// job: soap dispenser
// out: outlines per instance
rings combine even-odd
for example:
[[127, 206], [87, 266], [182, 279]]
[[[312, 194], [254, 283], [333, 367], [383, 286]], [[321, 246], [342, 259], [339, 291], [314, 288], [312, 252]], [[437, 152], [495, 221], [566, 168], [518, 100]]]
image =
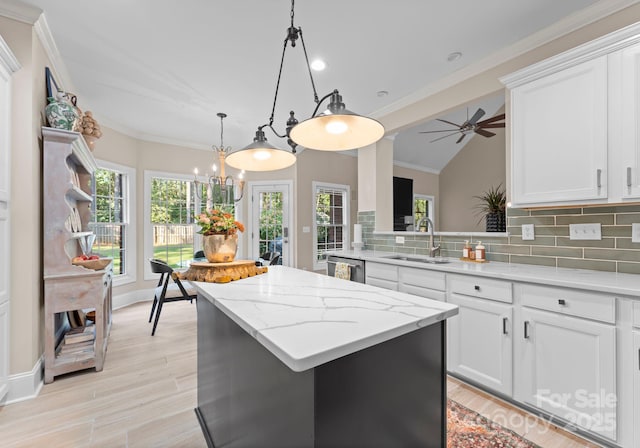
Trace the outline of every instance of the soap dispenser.
[[470, 257], [471, 247], [469, 243], [469, 240], [465, 240], [465, 244], [463, 248], [463, 258], [465, 259], [469, 259]]
[[481, 241], [478, 241], [478, 243], [475, 249], [476, 255], [476, 261], [485, 261], [485, 246], [483, 246]]

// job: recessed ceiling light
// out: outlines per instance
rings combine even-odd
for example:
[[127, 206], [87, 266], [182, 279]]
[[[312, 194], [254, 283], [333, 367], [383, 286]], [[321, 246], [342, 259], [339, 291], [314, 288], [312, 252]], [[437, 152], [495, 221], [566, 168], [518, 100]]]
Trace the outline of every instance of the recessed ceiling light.
[[377, 94], [378, 97], [383, 97], [387, 96], [389, 92], [385, 90], [380, 90], [382, 91], [378, 91]]
[[326, 64], [323, 60], [319, 59], [315, 59], [315, 60], [311, 62], [311, 68], [316, 71], [321, 71], [325, 69], [326, 68]]
[[451, 62], [456, 61], [462, 57], [462, 53], [460, 52], [452, 52], [454, 53], [450, 53], [447, 58], [447, 61]]

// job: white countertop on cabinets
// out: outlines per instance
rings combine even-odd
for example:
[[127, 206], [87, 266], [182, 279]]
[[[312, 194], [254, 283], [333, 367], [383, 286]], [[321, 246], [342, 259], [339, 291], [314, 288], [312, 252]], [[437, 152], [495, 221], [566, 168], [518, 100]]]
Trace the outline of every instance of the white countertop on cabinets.
[[441, 321], [457, 314], [457, 306], [404, 293], [389, 290], [283, 266], [270, 266], [268, 273], [224, 284], [193, 282], [202, 296], [214, 304], [290, 368], [295, 371], [303, 371]]
[[363, 250], [358, 252], [350, 250], [332, 252], [328, 254], [349, 258], [386, 263], [402, 266], [416, 267], [446, 272], [481, 276], [500, 279], [582, 289], [629, 296], [640, 300], [640, 275], [590, 270], [551, 267], [523, 264], [494, 262], [484, 263], [465, 262], [454, 258], [449, 258], [450, 263], [436, 264], [389, 259], [388, 257], [396, 255], [404, 255], [417, 258], [426, 258], [419, 255], [413, 255], [385, 252]]

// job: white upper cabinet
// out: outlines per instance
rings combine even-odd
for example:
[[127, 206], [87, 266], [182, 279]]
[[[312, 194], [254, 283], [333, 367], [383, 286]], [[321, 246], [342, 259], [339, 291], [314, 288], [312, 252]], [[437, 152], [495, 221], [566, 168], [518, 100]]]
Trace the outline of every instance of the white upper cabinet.
[[510, 91], [511, 163], [510, 199], [513, 207], [526, 207], [618, 203], [640, 198], [640, 148], [639, 144], [640, 70], [640, 24], [628, 27], [521, 70], [502, 79]]
[[601, 57], [534, 81], [512, 90], [511, 94], [512, 152], [512, 202], [514, 206], [553, 202], [606, 200], [607, 132], [606, 128], [607, 114], [607, 57]]
[[610, 125], [612, 142], [620, 149], [619, 154], [614, 154], [613, 166], [617, 168], [618, 172], [612, 174], [612, 178], [620, 192], [623, 199], [635, 199], [640, 198], [640, 115], [638, 108], [640, 107], [640, 43], [611, 54], [609, 58], [611, 86], [611, 97], [610, 106], [611, 110]]

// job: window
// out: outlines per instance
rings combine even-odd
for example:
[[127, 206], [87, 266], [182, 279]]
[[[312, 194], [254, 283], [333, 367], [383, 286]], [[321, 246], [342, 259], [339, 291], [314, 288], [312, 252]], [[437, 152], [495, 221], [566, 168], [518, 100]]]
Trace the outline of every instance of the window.
[[419, 224], [423, 217], [428, 217], [435, 225], [434, 206], [434, 197], [426, 195], [414, 194], [413, 209], [413, 213], [415, 226], [414, 230], [419, 232]]
[[[236, 213], [235, 204], [221, 206], [215, 203], [217, 195], [212, 193], [205, 183], [199, 186], [200, 190], [196, 193], [192, 176], [145, 171], [145, 257], [150, 258], [157, 258], [165, 261], [174, 268], [185, 268], [193, 258], [195, 253], [202, 248], [201, 236], [196, 232], [200, 229], [194, 224], [194, 215], [199, 213], [207, 207], [223, 208], [232, 213]], [[145, 266], [145, 279], [153, 279], [147, 262]]]
[[95, 171], [92, 184], [93, 194], [93, 221], [89, 224], [96, 237], [92, 251], [102, 257], [113, 257], [114, 285], [122, 284], [135, 281], [135, 253], [136, 249], [135, 236], [135, 223], [130, 212], [134, 207], [133, 203], [135, 196], [132, 189], [135, 184], [135, 169], [107, 162], [98, 161], [99, 169]]
[[326, 265], [327, 252], [336, 250], [349, 249], [349, 209], [350, 189], [349, 185], [324, 184], [313, 182], [313, 188], [315, 201], [314, 238], [314, 270], [323, 269]]

